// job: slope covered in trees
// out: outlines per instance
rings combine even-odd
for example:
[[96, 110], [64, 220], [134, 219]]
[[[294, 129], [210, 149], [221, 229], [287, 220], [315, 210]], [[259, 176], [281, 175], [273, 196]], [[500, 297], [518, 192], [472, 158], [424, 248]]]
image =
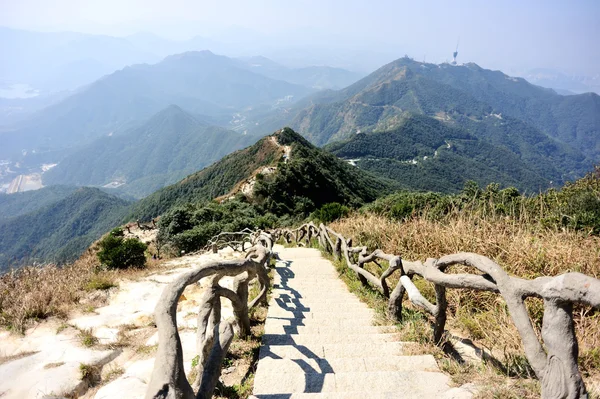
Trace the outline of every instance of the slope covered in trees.
[[[596, 107], [595, 95], [572, 96], [575, 100], [532, 85], [521, 79], [514, 79], [498, 72], [488, 71], [473, 65], [460, 66], [425, 64], [402, 58], [384, 66], [370, 75], [342, 90], [316, 94], [299, 103], [304, 108], [296, 109], [291, 126], [314, 143], [321, 145], [347, 139], [360, 132], [384, 132], [393, 130], [400, 126], [403, 120], [417, 114], [432, 116], [447, 125], [461, 128], [473, 136], [495, 146], [503, 147], [545, 179], [559, 185], [582, 175], [600, 156], [591, 151], [599, 140], [600, 127], [593, 123], [600, 111]], [[568, 118], [561, 109], [569, 104], [579, 109], [577, 117], [573, 111]], [[566, 137], [560, 131], [572, 131], [572, 137]], [[484, 163], [482, 169], [491, 166]]]
[[[288, 127], [272, 135], [264, 138], [253, 146], [231, 155], [220, 162], [186, 179], [178, 184], [162, 190], [162, 196], [151, 196], [134, 206], [134, 215], [146, 218], [161, 213], [158, 238], [161, 245], [176, 249], [175, 253], [197, 250], [204, 246], [211, 237], [222, 231], [238, 231], [245, 228], [266, 228], [281, 224], [286, 225], [305, 218], [312, 212], [332, 202], [357, 207], [399, 187], [394, 182], [375, 177], [348, 164], [329, 153], [315, 147]], [[219, 195], [218, 202], [209, 202], [215, 195]], [[229, 177], [226, 181], [219, 180], [220, 175]], [[258, 163], [251, 160], [260, 159]]]
[[38, 190], [34, 190], [9, 194], [0, 193], [0, 219], [19, 216], [36, 210], [64, 198], [73, 193], [77, 187], [61, 186], [56, 185], [42, 188]]
[[0, 220], [0, 268], [5, 268], [11, 265], [18, 265], [26, 262], [30, 264], [36, 261], [45, 261], [62, 263], [75, 259], [95, 240], [120, 222], [129, 203], [123, 200], [93, 188], [81, 188], [64, 198], [34, 211], [17, 217]]
[[[398, 127], [388, 131], [368, 134], [358, 134], [345, 141], [330, 144], [324, 148], [342, 158], [349, 159], [360, 168], [397, 181], [406, 189], [447, 192], [455, 192], [461, 190], [467, 180], [473, 180], [484, 186], [493, 181], [506, 186], [513, 186], [528, 192], [537, 192], [549, 186], [550, 181], [505, 147], [480, 139], [461, 128], [449, 126], [433, 118], [421, 115], [409, 115]], [[546, 173], [560, 178], [560, 174], [556, 171], [549, 173], [554, 166], [546, 165]]]
[[[284, 214], [301, 202], [306, 203], [306, 212], [312, 211], [314, 207], [332, 201], [356, 204], [374, 200], [379, 194], [392, 191], [396, 187], [395, 183], [372, 176], [349, 165], [330, 154], [315, 147], [302, 137], [289, 128], [284, 128], [273, 135], [265, 137], [250, 147], [234, 152], [212, 165], [187, 177], [178, 183], [164, 188], [141, 200], [132, 206], [131, 216], [146, 220], [164, 213], [172, 207], [189, 203], [205, 201], [226, 195], [232, 196], [243, 191], [242, 186], [249, 183], [254, 189], [256, 201], [264, 203], [266, 208], [277, 214]], [[289, 156], [285, 150], [289, 145]]]
[[256, 139], [218, 127], [209, 125], [197, 119], [176, 105], [171, 105], [155, 115], [139, 127], [118, 135], [102, 137], [84, 148], [66, 157], [55, 167], [43, 175], [44, 184], [68, 184], [82, 186], [102, 186], [111, 183], [122, 184], [117, 190], [139, 198], [149, 194], [186, 176], [218, 160], [225, 155], [237, 149], [243, 148]]

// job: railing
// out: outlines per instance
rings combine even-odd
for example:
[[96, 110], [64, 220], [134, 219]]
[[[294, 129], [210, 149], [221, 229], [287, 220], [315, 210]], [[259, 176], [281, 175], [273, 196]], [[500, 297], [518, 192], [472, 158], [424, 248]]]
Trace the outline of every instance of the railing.
[[[266, 304], [269, 285], [268, 270], [273, 242], [272, 236], [264, 232], [245, 231], [238, 233], [232, 233], [236, 238], [234, 245], [241, 244], [243, 250], [244, 243], [249, 242], [252, 246], [246, 254], [245, 259], [212, 262], [182, 275], [167, 286], [160, 297], [154, 312], [158, 333], [159, 342], [153, 371], [146, 395], [147, 399], [176, 399], [211, 398], [221, 373], [221, 366], [236, 331], [241, 338], [250, 333], [249, 309], [260, 303]], [[193, 373], [197, 376], [191, 385], [185, 375], [181, 342], [177, 326], [176, 314], [178, 301], [187, 286], [196, 283], [203, 278], [210, 278], [210, 284], [202, 296], [198, 314], [197, 343], [198, 363]], [[234, 317], [221, 321], [221, 297], [229, 299], [232, 304]], [[260, 285], [260, 293], [248, 303], [249, 283], [256, 278]], [[234, 277], [233, 289], [228, 289], [218, 284], [225, 275]], [[212, 239], [209, 247], [213, 248], [224, 245], [223, 234]]]
[[[600, 280], [578, 273], [567, 273], [553, 277], [541, 277], [531, 280], [510, 276], [494, 261], [484, 256], [472, 253], [457, 253], [437, 259], [429, 258], [424, 262], [403, 260], [400, 256], [389, 254], [377, 249], [370, 253], [366, 247], [352, 247], [352, 241], [322, 224], [317, 226], [311, 222], [295, 230], [285, 229], [277, 233], [289, 243], [295, 241], [300, 244], [304, 239], [307, 246], [313, 238], [317, 238], [320, 246], [338, 260], [343, 259], [348, 267], [355, 272], [363, 285], [373, 287], [389, 298], [388, 309], [389, 317], [402, 321], [402, 306], [405, 293], [411, 302], [433, 316], [433, 336], [436, 343], [441, 344], [445, 328], [447, 307], [446, 288], [488, 291], [500, 294], [506, 302], [511, 317], [519, 333], [528, 360], [541, 383], [543, 399], [588, 398], [587, 392], [578, 367], [578, 347], [573, 318], [573, 305], [577, 303], [600, 309]], [[541, 298], [545, 306], [540, 341], [535, 331], [524, 303], [527, 297]], [[425, 298], [411, 280], [417, 275], [434, 284], [436, 300], [434, 304]], [[382, 259], [388, 262], [389, 266], [379, 278], [364, 269], [364, 264]], [[455, 265], [465, 265], [478, 270], [481, 274], [458, 273], [452, 274], [447, 273], [450, 267]], [[391, 293], [387, 279], [397, 272], [400, 276], [396, 286]]]

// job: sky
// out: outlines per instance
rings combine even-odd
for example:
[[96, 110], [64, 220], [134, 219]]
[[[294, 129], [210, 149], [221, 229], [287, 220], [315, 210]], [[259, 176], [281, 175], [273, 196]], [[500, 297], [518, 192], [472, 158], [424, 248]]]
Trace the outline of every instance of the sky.
[[354, 57], [371, 58], [372, 62], [356, 63], [366, 68], [407, 54], [420, 61], [442, 62], [450, 59], [458, 42], [459, 62], [475, 62], [486, 68], [499, 69], [509, 73], [535, 68], [551, 68], [577, 74], [600, 75], [600, 0], [545, 1], [485, 0], [478, 1], [378, 0], [363, 1], [353, 0], [214, 0], [0, 0], [0, 26], [47, 31], [71, 31], [122, 36], [142, 32], [152, 33], [173, 39], [187, 39], [195, 35], [237, 43], [248, 51], [262, 51], [266, 55], [278, 54], [283, 58], [299, 60], [307, 50], [319, 55], [310, 59], [340, 66]]

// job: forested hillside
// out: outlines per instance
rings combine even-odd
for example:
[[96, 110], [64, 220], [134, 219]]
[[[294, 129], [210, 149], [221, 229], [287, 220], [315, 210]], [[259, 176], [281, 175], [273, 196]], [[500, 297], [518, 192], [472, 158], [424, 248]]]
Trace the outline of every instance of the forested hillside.
[[117, 135], [103, 137], [67, 157], [56, 166], [43, 175], [44, 184], [68, 184], [80, 186], [102, 186], [112, 183], [119, 186], [117, 190], [139, 198], [149, 194], [213, 163], [232, 151], [245, 147], [256, 139], [199, 121], [191, 115], [176, 105], [171, 105], [155, 115], [139, 127]]
[[369, 134], [357, 134], [348, 140], [329, 144], [325, 149], [342, 158], [349, 159], [360, 168], [391, 179], [398, 181], [404, 189], [447, 192], [456, 192], [462, 189], [467, 180], [472, 180], [482, 185], [498, 182], [505, 186], [514, 186], [521, 190], [535, 193], [550, 186], [550, 181], [513, 153], [501, 145], [494, 145], [473, 135], [462, 129], [447, 125], [433, 118], [421, 115], [409, 115], [398, 127], [388, 131]]
[[0, 219], [19, 216], [36, 210], [66, 197], [76, 191], [76, 187], [63, 186], [57, 185], [29, 191], [10, 194], [0, 193]]
[[[164, 188], [134, 204], [130, 216], [146, 220], [162, 214], [174, 206], [210, 200], [227, 194], [234, 195], [241, 191], [241, 186], [249, 180], [257, 180], [250, 185], [255, 188], [256, 197], [265, 202], [267, 209], [275, 213], [282, 214], [290, 211], [289, 207], [304, 206], [303, 212], [309, 212], [319, 205], [336, 200], [341, 202], [357, 204], [374, 200], [380, 194], [391, 191], [396, 187], [395, 183], [371, 176], [351, 166], [313, 145], [289, 128], [285, 128], [273, 135], [265, 137], [252, 146], [224, 157], [222, 160], [192, 175], [173, 185]], [[290, 156], [286, 155], [285, 146], [289, 146]]]
[[113, 227], [119, 224], [129, 203], [120, 199], [93, 188], [80, 188], [64, 198], [29, 213], [19, 216], [0, 220], [0, 270], [5, 270], [11, 266], [18, 266], [24, 263], [31, 264], [37, 261], [64, 263], [75, 259], [95, 240]]

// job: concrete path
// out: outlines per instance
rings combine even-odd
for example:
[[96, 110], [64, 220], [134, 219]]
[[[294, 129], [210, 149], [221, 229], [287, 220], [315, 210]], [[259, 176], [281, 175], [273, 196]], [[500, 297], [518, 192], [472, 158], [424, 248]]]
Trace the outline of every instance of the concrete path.
[[254, 395], [261, 399], [314, 398], [469, 398], [473, 395], [465, 388], [449, 388], [449, 377], [439, 371], [433, 356], [403, 356], [403, 350], [409, 343], [400, 342], [392, 327], [373, 326], [374, 311], [351, 294], [338, 276], [334, 266], [322, 257], [317, 249], [288, 248], [280, 251], [274, 281], [274, 285], [254, 382]]

